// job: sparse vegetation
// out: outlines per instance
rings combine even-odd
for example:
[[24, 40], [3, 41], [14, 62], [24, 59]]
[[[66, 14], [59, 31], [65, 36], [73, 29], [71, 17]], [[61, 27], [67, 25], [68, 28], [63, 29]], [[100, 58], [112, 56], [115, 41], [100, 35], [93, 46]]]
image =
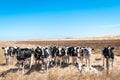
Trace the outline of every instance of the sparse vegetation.
[[[120, 75], [119, 77], [120, 71], [120, 66], [119, 68], [120, 62], [120, 57], [115, 57], [115, 66], [114, 68], [110, 70], [110, 73], [107, 77], [105, 70], [101, 71], [99, 71], [99, 74], [82, 74], [77, 70], [75, 66], [71, 65], [67, 67], [63, 68], [56, 67], [50, 68], [48, 73], [45, 73], [33, 67], [33, 69], [29, 74], [21, 75], [17, 72], [17, 68], [15, 66], [11, 66], [1, 65], [5, 63], [4, 54], [3, 56], [3, 52], [0, 48], [0, 74], [1, 74], [6, 71], [8, 71], [4, 76], [0, 77], [0, 80], [31, 80], [120, 80]], [[100, 49], [105, 46], [107, 45], [111, 45], [115, 47], [115, 51], [114, 49], [115, 55], [120, 56], [120, 40], [84, 40], [86, 41], [78, 40], [62, 41], [62, 40], [60, 41], [17, 41], [9, 42], [9, 41], [2, 43], [1, 41], [0, 47], [5, 46], [9, 46], [16, 45], [22, 47], [27, 47], [28, 45], [32, 45], [30, 46], [35, 47], [37, 45], [58, 45], [58, 46], [62, 45], [67, 46], [88, 46], [94, 48], [92, 60], [92, 65], [102, 65], [102, 61], [100, 60], [96, 61], [95, 59], [99, 59], [101, 57], [100, 54]], [[25, 71], [27, 74], [28, 69], [26, 69]]]

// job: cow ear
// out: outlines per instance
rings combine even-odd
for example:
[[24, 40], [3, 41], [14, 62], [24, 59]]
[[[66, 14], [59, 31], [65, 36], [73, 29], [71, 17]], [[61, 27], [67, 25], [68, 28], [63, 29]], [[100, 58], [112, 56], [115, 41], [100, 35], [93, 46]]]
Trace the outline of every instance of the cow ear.
[[4, 49], [4, 47], [1, 48]]

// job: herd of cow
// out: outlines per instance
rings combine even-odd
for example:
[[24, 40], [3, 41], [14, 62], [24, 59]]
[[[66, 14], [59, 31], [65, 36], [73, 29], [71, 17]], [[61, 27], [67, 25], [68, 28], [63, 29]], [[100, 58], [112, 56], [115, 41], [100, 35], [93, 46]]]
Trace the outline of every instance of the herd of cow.
[[[35, 48], [27, 48], [13, 47], [9, 46], [11, 47], [2, 47], [2, 48], [4, 51], [4, 55], [6, 60], [6, 64], [10, 64], [10, 59], [11, 57], [16, 65], [17, 62], [18, 66], [18, 71], [22, 68], [24, 74], [24, 67], [27, 61], [29, 62], [29, 66], [30, 70], [33, 64], [33, 61], [35, 61], [36, 66], [37, 64], [41, 64], [42, 68], [47, 72], [49, 67], [52, 66], [58, 66], [62, 67], [63, 65], [71, 63], [70, 62], [70, 58], [72, 58], [72, 64], [75, 65], [79, 64], [80, 62], [83, 65], [84, 64], [88, 66], [92, 65], [90, 63], [90, 59], [92, 52], [93, 49], [89, 47], [73, 46], [68, 46], [70, 47], [66, 46], [38, 46], [34, 49]], [[103, 61], [104, 59], [105, 58], [111, 58], [112, 60], [112, 64], [113, 66], [114, 55], [113, 50], [114, 48], [110, 46], [103, 48], [102, 52], [103, 58], [104, 56]], [[85, 64], [84, 62], [85, 59]]]

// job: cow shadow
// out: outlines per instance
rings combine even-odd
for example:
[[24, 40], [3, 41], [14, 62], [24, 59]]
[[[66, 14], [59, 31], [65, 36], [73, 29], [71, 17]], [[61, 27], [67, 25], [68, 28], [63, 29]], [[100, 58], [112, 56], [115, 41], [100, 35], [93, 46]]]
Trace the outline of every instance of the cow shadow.
[[[25, 74], [26, 75], [30, 75], [31, 73], [36, 71], [37, 72], [41, 73], [45, 73], [44, 70], [40, 69], [42, 68], [41, 64], [40, 64], [35, 65], [37, 64], [31, 66], [33, 67], [30, 69], [29, 70], [29, 65], [24, 68], [28, 70], [27, 71]], [[68, 63], [65, 64], [61, 66], [58, 65], [57, 67], [64, 68], [68, 67], [68, 66], [72, 64], [66, 64]], [[49, 66], [49, 69], [56, 67], [55, 66], [54, 64], [53, 66]]]
[[104, 67], [100, 65], [92, 65], [92, 67], [99, 71], [103, 71], [104, 69]]
[[18, 68], [13, 68], [9, 69], [5, 71], [0, 74], [0, 77], [4, 77], [9, 73], [16, 73], [18, 70]]
[[0, 63], [0, 66], [6, 66], [7, 64], [6, 63], [2, 63], [1, 65]]
[[61, 66], [61, 68], [65, 68], [69, 66], [70, 65], [72, 64], [69, 64], [65, 63], [65, 64]]
[[43, 69], [41, 69], [41, 64], [36, 64], [38, 65], [32, 65], [31, 69], [30, 69], [28, 64], [25, 68], [26, 70], [27, 68], [27, 73], [26, 71], [25, 75], [30, 75], [31, 73], [37, 71], [35, 72], [39, 72]]
[[[41, 69], [41, 65], [37, 65], [36, 67], [36, 65], [32, 65], [31, 69], [30, 70], [29, 65], [25, 65], [24, 70], [25, 68], [25, 75], [28, 75], [35, 71], [39, 72]], [[0, 77], [5, 77], [7, 74], [12, 73], [17, 73], [18, 72], [18, 68], [11, 68], [7, 70], [0, 73]], [[21, 72], [21, 69], [20, 70]]]

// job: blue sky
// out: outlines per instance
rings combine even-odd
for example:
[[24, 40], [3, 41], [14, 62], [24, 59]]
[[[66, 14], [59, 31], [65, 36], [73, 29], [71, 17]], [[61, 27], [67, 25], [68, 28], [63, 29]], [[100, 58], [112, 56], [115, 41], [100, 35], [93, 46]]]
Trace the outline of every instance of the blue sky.
[[97, 36], [116, 35], [120, 35], [120, 1], [118, 0], [0, 0], [0, 40], [12, 40], [31, 39], [50, 38], [75, 38], [86, 37]]

